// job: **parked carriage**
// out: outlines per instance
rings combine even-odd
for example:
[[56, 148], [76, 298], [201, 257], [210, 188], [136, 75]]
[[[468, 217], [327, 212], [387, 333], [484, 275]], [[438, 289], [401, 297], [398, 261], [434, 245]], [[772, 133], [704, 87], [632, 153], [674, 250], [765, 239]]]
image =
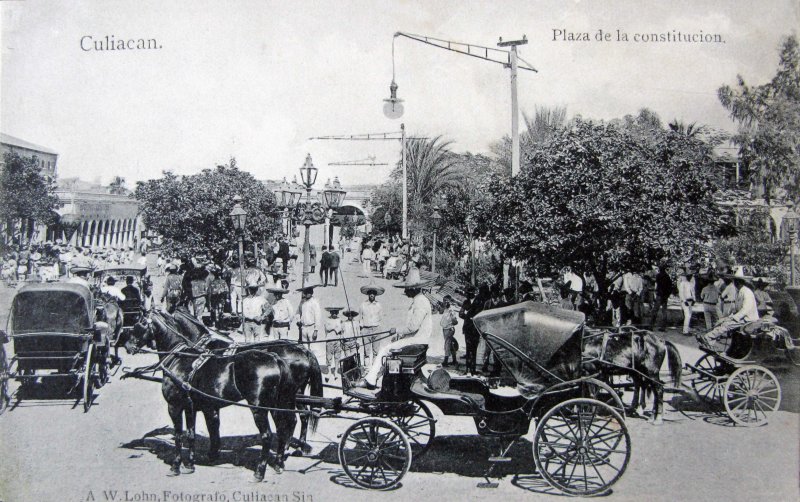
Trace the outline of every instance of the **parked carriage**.
[[[605, 493], [625, 472], [630, 456], [631, 444], [624, 418], [616, 409], [619, 398], [605, 384], [580, 375], [584, 315], [529, 301], [512, 306], [484, 311], [473, 320], [487, 344], [518, 384], [518, 393], [509, 396], [493, 393], [483, 379], [468, 376], [450, 378], [445, 370], [436, 370], [427, 378], [421, 372], [427, 345], [412, 345], [392, 352], [384, 362], [385, 370], [381, 389], [371, 391], [351, 385], [360, 376], [356, 356], [342, 360], [343, 392], [349, 400], [335, 411], [361, 411], [373, 415], [355, 422], [343, 433], [338, 449], [339, 459], [346, 475], [360, 487], [382, 490], [396, 486], [410, 467], [413, 455], [425, 453], [435, 436], [435, 421], [425, 402], [433, 403], [446, 415], [472, 416], [479, 435], [497, 439], [501, 445], [498, 454], [488, 460], [493, 465], [510, 460], [508, 454], [512, 445], [534, 427], [532, 451], [537, 470], [550, 485], [566, 494], [587, 496]], [[587, 387], [613, 394], [612, 404], [586, 397]], [[486, 474], [488, 486], [491, 469]]]
[[29, 387], [38, 380], [45, 382], [57, 379], [71, 380], [70, 393], [79, 390], [85, 412], [91, 406], [93, 391], [105, 382], [107, 375], [109, 344], [94, 322], [94, 301], [88, 288], [78, 284], [63, 283], [27, 284], [15, 295], [12, 303], [6, 332], [0, 332], [4, 344], [13, 340], [13, 352], [8, 354], [3, 346], [0, 363], [0, 411], [10, 403], [11, 397], [9, 383], [12, 379], [20, 381], [23, 388]]
[[110, 267], [94, 271], [95, 283], [98, 289], [109, 277], [113, 277], [121, 289], [125, 285], [127, 277], [133, 277], [134, 281], [133, 284], [140, 292], [139, 298], [132, 297], [116, 301], [123, 313], [123, 330], [128, 331], [140, 320], [144, 313], [145, 308], [144, 299], [150, 292], [152, 288], [148, 274], [147, 266], [144, 265], [140, 266], [124, 266]]
[[797, 365], [799, 340], [793, 339], [786, 329], [764, 320], [760, 320], [735, 328], [717, 340], [710, 340], [704, 336], [699, 336], [700, 348], [704, 353], [694, 365], [687, 364], [686, 368], [693, 373], [690, 379], [691, 386], [700, 398], [711, 404], [721, 404], [729, 417], [737, 424], [745, 426], [755, 426], [767, 423], [771, 414], [779, 409], [781, 402], [781, 388], [777, 377], [767, 366], [774, 368], [781, 365], [781, 356], [785, 355], [785, 361]]

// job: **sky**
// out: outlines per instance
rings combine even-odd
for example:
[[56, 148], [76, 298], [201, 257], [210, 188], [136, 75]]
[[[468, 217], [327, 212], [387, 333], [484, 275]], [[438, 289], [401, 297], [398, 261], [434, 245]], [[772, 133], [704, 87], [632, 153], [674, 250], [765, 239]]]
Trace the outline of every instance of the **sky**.
[[[537, 106], [565, 106], [568, 114], [606, 121], [650, 107], [666, 122], [676, 119], [732, 131], [736, 129], [715, 95], [721, 84], [734, 84], [738, 73], [752, 85], [767, 82], [776, 71], [780, 41], [800, 26], [797, 0], [743, 1], [407, 1], [150, 1], [134, 0], [75, 1], [1, 1], [0, 128], [5, 133], [59, 151], [59, 176], [106, 182], [119, 175], [131, 183], [160, 176], [163, 170], [189, 175], [236, 157], [238, 165], [260, 179], [293, 178], [310, 152], [321, 181], [338, 175], [343, 184], [381, 183], [398, 160], [401, 146], [395, 141], [321, 141], [308, 138], [328, 135], [395, 132], [403, 121], [410, 136], [444, 137], [456, 152], [487, 153], [491, 144], [511, 132], [510, 71], [502, 66], [393, 36], [397, 31], [491, 47], [503, 39], [528, 38], [519, 55], [539, 72], [521, 72], [518, 78], [520, 110], [532, 114]], [[708, 43], [634, 42], [634, 34], [666, 34], [674, 31], [719, 36], [722, 42]], [[83, 49], [108, 36], [123, 40], [156, 39], [160, 49], [100, 51]], [[395, 79], [406, 111], [401, 119], [389, 120], [382, 110], [392, 77], [394, 40]], [[360, 160], [372, 156], [389, 166], [328, 166], [330, 162]], [[567, 33], [589, 35], [590, 41], [569, 41]], [[628, 35], [629, 41], [616, 41], [618, 29]], [[612, 40], [595, 40], [601, 28]]]

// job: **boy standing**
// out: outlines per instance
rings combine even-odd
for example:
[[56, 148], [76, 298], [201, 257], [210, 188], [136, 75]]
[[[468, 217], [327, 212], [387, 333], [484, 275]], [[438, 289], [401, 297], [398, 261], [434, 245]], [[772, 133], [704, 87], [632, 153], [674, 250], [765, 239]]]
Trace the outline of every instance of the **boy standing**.
[[444, 360], [442, 364], [443, 368], [449, 366], [448, 358], [452, 357], [453, 363], [456, 370], [458, 367], [457, 356], [458, 344], [454, 337], [455, 335], [455, 327], [458, 323], [458, 318], [452, 307], [453, 298], [449, 295], [445, 295], [443, 299], [443, 311], [440, 320], [444, 341]]

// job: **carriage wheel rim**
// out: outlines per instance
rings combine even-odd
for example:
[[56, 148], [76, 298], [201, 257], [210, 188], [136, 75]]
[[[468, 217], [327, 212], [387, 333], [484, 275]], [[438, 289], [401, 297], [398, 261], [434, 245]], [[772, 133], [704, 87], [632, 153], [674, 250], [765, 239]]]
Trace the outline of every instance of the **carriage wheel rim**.
[[405, 434], [414, 453], [417, 458], [425, 454], [430, 448], [435, 437], [435, 420], [430, 409], [424, 402], [418, 400], [414, 400], [410, 402], [414, 407], [413, 413], [404, 415], [395, 415], [390, 418]]
[[94, 364], [94, 345], [90, 343], [85, 357], [83, 379], [83, 401], [84, 412], [88, 412], [91, 406], [93, 391], [93, 382], [92, 367]]
[[[708, 404], [716, 404], [721, 400], [720, 383], [701, 374], [691, 380], [692, 386], [698, 396], [702, 398]], [[704, 354], [695, 364], [695, 366], [715, 375], [721, 375], [724, 371], [722, 364], [711, 354]]]
[[338, 451], [340, 463], [347, 476], [360, 487], [375, 490], [385, 490], [396, 486], [408, 471], [412, 458], [412, 451], [408, 440], [400, 427], [390, 421], [378, 418], [366, 418], [358, 421], [349, 427], [343, 435]]
[[744, 366], [733, 372], [726, 382], [723, 397], [725, 408], [728, 415], [735, 423], [745, 426], [753, 426], [762, 425], [768, 422], [770, 414], [779, 409], [781, 400], [781, 388], [776, 376], [768, 369], [758, 366]]
[[537, 470], [552, 487], [571, 495], [592, 495], [607, 492], [614, 483], [619, 480], [626, 469], [630, 458], [630, 438], [622, 417], [609, 405], [592, 399], [578, 398], [560, 403], [548, 411], [538, 424], [534, 437], [533, 454]]

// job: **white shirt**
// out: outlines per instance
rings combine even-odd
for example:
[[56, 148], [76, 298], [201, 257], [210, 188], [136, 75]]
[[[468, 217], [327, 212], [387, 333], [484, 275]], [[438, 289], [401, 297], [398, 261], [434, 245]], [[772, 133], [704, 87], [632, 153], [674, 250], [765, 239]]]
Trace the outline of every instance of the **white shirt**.
[[622, 290], [627, 293], [634, 294], [641, 294], [643, 287], [643, 281], [640, 275], [628, 272], [623, 275]]
[[338, 318], [329, 318], [325, 320], [325, 340], [334, 340], [341, 337], [342, 331], [342, 319]]
[[269, 312], [269, 305], [266, 299], [262, 296], [257, 295], [255, 296], [248, 296], [243, 299], [242, 304], [243, 313], [245, 318], [259, 321], [263, 320], [265, 314]]
[[578, 275], [571, 271], [564, 273], [563, 280], [565, 284], [568, 282], [570, 283], [570, 290], [577, 292], [582, 292], [583, 288], [583, 280]]
[[414, 297], [408, 312], [406, 325], [397, 332], [402, 337], [412, 336], [416, 339], [423, 340], [427, 340], [432, 335], [432, 309], [429, 301], [421, 292]]
[[304, 328], [313, 328], [314, 331], [319, 331], [324, 326], [323, 321], [320, 304], [316, 298], [312, 297], [311, 299], [301, 302], [296, 315], [302, 324]]
[[274, 317], [274, 322], [279, 322], [283, 323], [291, 321], [292, 317], [293, 308], [289, 300], [285, 298], [281, 298], [272, 306]]
[[366, 248], [365, 248], [362, 254], [362, 259], [365, 260], [372, 260], [375, 258], [373, 250], [369, 247], [368, 247]]
[[122, 292], [120, 289], [115, 286], [107, 285], [108, 284], [103, 284], [100, 289], [102, 293], [108, 294], [120, 300], [125, 300], [126, 296]]
[[756, 299], [752, 290], [746, 286], [742, 286], [738, 291], [736, 303], [737, 310], [736, 313], [731, 316], [734, 321], [739, 322], [751, 322], [759, 319]]
[[689, 281], [682, 277], [678, 284], [678, 288], [679, 298], [683, 306], [686, 300], [695, 300], [695, 290], [693, 281]]
[[364, 327], [373, 327], [378, 326], [382, 323], [383, 313], [382, 306], [376, 299], [375, 303], [368, 300], [361, 304], [359, 313], [360, 315], [360, 324]]

